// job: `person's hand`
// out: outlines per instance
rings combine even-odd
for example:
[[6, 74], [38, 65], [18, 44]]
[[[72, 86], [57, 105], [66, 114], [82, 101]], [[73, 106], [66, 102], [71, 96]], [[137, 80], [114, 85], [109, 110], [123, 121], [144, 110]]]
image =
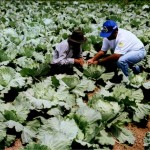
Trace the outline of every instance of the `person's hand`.
[[84, 59], [82, 58], [78, 58], [80, 59], [74, 59], [75, 64], [77, 64], [81, 66], [83, 66], [84, 62]]
[[82, 58], [79, 59], [79, 63], [82, 67], [84, 63], [84, 59]]
[[94, 61], [92, 58], [90, 59], [86, 62], [90, 65], [94, 64], [97, 65], [98, 63], [98, 61]]
[[89, 65], [94, 63], [93, 58], [92, 58], [88, 60], [87, 63], [88, 65], [89, 63]]
[[98, 61], [93, 61], [93, 64], [98, 65]]

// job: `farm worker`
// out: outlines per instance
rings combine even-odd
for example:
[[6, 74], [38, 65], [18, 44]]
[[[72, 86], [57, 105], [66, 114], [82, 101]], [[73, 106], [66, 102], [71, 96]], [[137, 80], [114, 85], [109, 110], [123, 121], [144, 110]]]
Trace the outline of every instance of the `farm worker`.
[[[124, 29], [118, 28], [118, 26], [116, 22], [112, 20], [106, 20], [108, 21], [104, 22], [103, 27], [100, 33], [100, 36], [103, 37], [103, 43], [100, 51], [92, 58], [88, 60], [88, 64], [93, 64], [104, 65], [106, 64], [111, 66], [111, 65], [114, 61], [116, 65], [117, 63], [117, 67], [121, 69], [125, 76], [124, 77], [128, 79], [129, 74], [128, 70], [130, 67], [133, 71], [133, 72], [137, 74], [141, 72], [143, 68], [142, 66], [134, 65], [137, 63], [144, 59], [144, 58], [146, 55], [146, 51], [142, 42], [132, 33], [131, 32]], [[113, 52], [112, 54], [106, 57], [103, 57], [107, 52], [110, 48]]]
[[[82, 57], [82, 45], [85, 41], [86, 43], [86, 38], [81, 30], [82, 29], [77, 29], [72, 32], [72, 35], [69, 36], [68, 39], [64, 40], [58, 44], [57, 43], [56, 48], [54, 52], [53, 58], [52, 65], [56, 74], [59, 73], [63, 73], [72, 74], [73, 70], [73, 66], [75, 66], [82, 67], [82, 66], [84, 63], [84, 59]], [[56, 72], [56, 68], [57, 66], [57, 70]], [[53, 69], [52, 70], [53, 72]]]

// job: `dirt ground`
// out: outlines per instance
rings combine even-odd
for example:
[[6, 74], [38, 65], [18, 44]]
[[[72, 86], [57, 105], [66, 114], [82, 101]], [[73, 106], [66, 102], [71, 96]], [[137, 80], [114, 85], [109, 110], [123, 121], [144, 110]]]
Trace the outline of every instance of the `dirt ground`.
[[22, 146], [21, 140], [19, 139], [17, 139], [14, 144], [14, 146], [7, 148], [4, 149], [6, 150], [20, 150], [20, 149]]
[[145, 128], [143, 128], [136, 126], [132, 124], [129, 124], [127, 128], [132, 131], [132, 132], [134, 135], [136, 139], [135, 143], [133, 144], [135, 145], [130, 146], [126, 144], [124, 144], [116, 143], [113, 148], [113, 150], [144, 150], [144, 145], [143, 147], [144, 143], [144, 138], [147, 132], [150, 132], [150, 116], [147, 124]]

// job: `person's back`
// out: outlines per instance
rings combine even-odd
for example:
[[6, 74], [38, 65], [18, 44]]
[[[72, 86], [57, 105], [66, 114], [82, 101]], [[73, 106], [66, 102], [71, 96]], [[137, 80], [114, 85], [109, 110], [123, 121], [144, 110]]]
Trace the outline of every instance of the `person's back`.
[[[143, 43], [140, 41], [141, 40], [137, 38], [136, 35], [131, 32], [124, 29], [120, 29], [119, 27], [118, 32], [116, 39], [116, 44], [117, 42], [118, 46], [121, 46], [118, 48], [122, 48], [126, 50], [126, 52], [133, 50], [139, 50], [139, 49], [144, 47]], [[117, 50], [117, 47], [116, 48]]]

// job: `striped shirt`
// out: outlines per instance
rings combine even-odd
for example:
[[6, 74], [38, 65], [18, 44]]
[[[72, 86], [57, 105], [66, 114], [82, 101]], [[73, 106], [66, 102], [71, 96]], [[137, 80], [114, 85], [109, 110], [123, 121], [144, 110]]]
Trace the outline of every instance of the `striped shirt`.
[[113, 50], [113, 53], [120, 54], [124, 55], [125, 54], [130, 51], [134, 51], [139, 50], [144, 47], [143, 43], [132, 33], [129, 31], [119, 28], [118, 31], [118, 33], [116, 39], [112, 40], [109, 40], [106, 38], [103, 39], [103, 42], [101, 50], [106, 51], [110, 49]]

